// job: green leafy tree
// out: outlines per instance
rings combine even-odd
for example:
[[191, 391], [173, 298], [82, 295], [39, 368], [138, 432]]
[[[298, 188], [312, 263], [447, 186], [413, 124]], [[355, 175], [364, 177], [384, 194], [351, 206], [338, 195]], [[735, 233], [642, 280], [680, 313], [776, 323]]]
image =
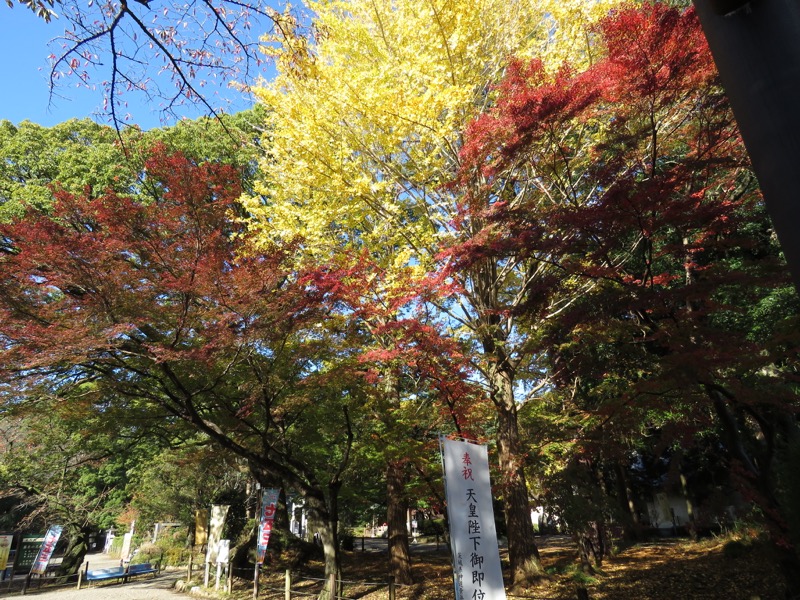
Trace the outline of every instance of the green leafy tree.
[[196, 162], [212, 161], [233, 165], [246, 190], [251, 187], [261, 150], [259, 146], [263, 111], [259, 107], [219, 119], [206, 118], [180, 122], [170, 127], [143, 132], [134, 128], [129, 129], [121, 136], [110, 127], [97, 124], [90, 120], [71, 120], [49, 128], [25, 121], [16, 126], [7, 121], [0, 122], [0, 153], [4, 158], [0, 168], [0, 221], [21, 216], [29, 206], [46, 210], [52, 205], [54, 190], [59, 188], [73, 194], [87, 194], [92, 198], [110, 191], [125, 195], [140, 193], [146, 184], [143, 175], [143, 167], [150, 148], [154, 143], [163, 143], [171, 152], [180, 152]]
[[83, 193], [88, 189], [90, 194], [100, 194], [110, 189], [122, 192], [136, 182], [136, 171], [129, 168], [114, 131], [88, 120], [71, 120], [49, 129], [24, 120], [17, 127], [7, 121], [0, 122], [0, 153], [4, 158], [0, 167], [0, 221], [21, 216], [28, 206], [47, 208], [52, 202], [51, 186], [56, 183], [72, 193]]
[[3, 419], [0, 468], [0, 501], [7, 503], [10, 509], [4, 514], [3, 527], [10, 530], [44, 529], [53, 524], [62, 524], [68, 546], [60, 568], [65, 575], [77, 572], [88, 549], [89, 535], [112, 527], [130, 499], [128, 488], [130, 470], [150, 458], [157, 447], [157, 441], [143, 434], [127, 416], [97, 409], [90, 401], [93, 393], [90, 385], [82, 387], [72, 398], [55, 397], [45, 391], [27, 390], [25, 402], [8, 399], [8, 388], [4, 388], [2, 409]]

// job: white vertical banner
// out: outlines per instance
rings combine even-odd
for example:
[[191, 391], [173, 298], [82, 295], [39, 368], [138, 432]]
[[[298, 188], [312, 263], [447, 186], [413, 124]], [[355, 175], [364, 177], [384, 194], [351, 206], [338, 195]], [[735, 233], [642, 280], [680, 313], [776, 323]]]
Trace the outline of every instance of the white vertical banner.
[[58, 525], [54, 525], [49, 528], [35, 561], [29, 573], [43, 575], [46, 571], [47, 566], [54, 551], [62, 532], [62, 527]]
[[492, 505], [487, 446], [440, 437], [440, 441], [443, 463], [454, 575], [455, 600], [506, 600], [503, 580]]

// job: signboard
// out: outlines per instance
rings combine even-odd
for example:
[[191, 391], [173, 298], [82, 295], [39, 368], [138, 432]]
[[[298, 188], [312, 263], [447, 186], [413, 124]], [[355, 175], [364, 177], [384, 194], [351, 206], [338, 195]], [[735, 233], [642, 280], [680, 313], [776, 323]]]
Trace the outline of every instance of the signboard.
[[8, 565], [8, 560], [10, 553], [11, 547], [13, 543], [13, 535], [0, 535], [0, 572], [4, 571]]
[[120, 556], [125, 560], [129, 560], [131, 556], [131, 549], [133, 536], [133, 532], [127, 532], [123, 534], [123, 541]]
[[492, 504], [487, 447], [463, 441], [450, 440], [442, 437], [440, 443], [442, 453], [454, 575], [455, 600], [505, 600], [506, 596], [503, 581]]
[[28, 572], [33, 565], [39, 553], [39, 551], [45, 539], [45, 534], [24, 535], [20, 542], [20, 546], [14, 562], [14, 573], [24, 572]]
[[35, 574], [43, 575], [52, 556], [56, 545], [62, 533], [62, 527], [58, 525], [52, 525], [46, 534], [36, 559], [33, 564], [30, 573]]
[[277, 508], [278, 500], [280, 489], [274, 488], [262, 490], [262, 499], [261, 503], [259, 531], [257, 541], [257, 564], [263, 564], [271, 533]]
[[217, 560], [218, 547], [222, 534], [223, 528], [229, 505], [212, 505], [211, 512], [208, 543], [206, 558], [206, 563], [215, 563]]
[[217, 564], [226, 564], [229, 562], [230, 548], [230, 540], [226, 539], [223, 539], [218, 542], [217, 558], [216, 560]]
[[207, 543], [208, 539], [208, 524], [210, 516], [208, 509], [199, 509], [195, 511], [195, 530], [194, 545], [203, 545]]

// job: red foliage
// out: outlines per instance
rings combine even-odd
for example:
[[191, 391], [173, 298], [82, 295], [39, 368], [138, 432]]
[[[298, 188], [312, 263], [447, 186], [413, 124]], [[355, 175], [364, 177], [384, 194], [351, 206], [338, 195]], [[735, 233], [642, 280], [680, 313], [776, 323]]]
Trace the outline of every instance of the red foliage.
[[[720, 433], [725, 423], [712, 423], [711, 389], [721, 389], [732, 412], [757, 415], [758, 424], [734, 433], [754, 438], [771, 434], [768, 415], [797, 412], [798, 400], [787, 383], [795, 355], [785, 336], [765, 339], [767, 327], [754, 321], [750, 309], [788, 281], [788, 274], [765, 233], [770, 229], [728, 104], [718, 85], [712, 58], [693, 10], [681, 11], [656, 2], [617, 10], [597, 27], [608, 54], [585, 72], [575, 73], [565, 66], [555, 75], [545, 73], [540, 62], [512, 62], [494, 107], [468, 127], [462, 154], [463, 166], [454, 185], [466, 198], [457, 222], [462, 238], [441, 252], [445, 267], [438, 277], [440, 281], [486, 265], [526, 265], [519, 272], [536, 273], [513, 297], [524, 299], [512, 309], [538, 332], [527, 349], [549, 365], [555, 384], [565, 390], [578, 408], [604, 425], [581, 430], [587, 444], [626, 444], [632, 433], [644, 427], [683, 427], [685, 439], [714, 425]], [[786, 377], [762, 377], [767, 370], [786, 372]]]
[[[485, 399], [471, 380], [472, 368], [462, 345], [444, 332], [426, 311], [423, 299], [432, 294], [440, 294], [440, 289], [431, 290], [408, 274], [393, 272], [390, 282], [388, 272], [372, 260], [367, 252], [352, 256], [345, 254], [339, 257], [339, 265], [316, 270], [306, 277], [304, 284], [326, 298], [331, 311], [341, 313], [354, 328], [362, 327], [369, 332], [360, 348], [358, 361], [368, 382], [380, 390], [386, 377], [414, 381], [418, 391], [424, 390], [435, 395], [441, 416], [450, 423], [444, 428], [454, 427], [461, 434], [480, 438], [479, 419], [471, 416], [472, 411], [480, 411]], [[441, 421], [427, 424], [436, 432], [442, 429]]]
[[[146, 187], [153, 192], [148, 199], [110, 194], [92, 200], [57, 191], [52, 215], [31, 211], [20, 220], [0, 226], [6, 251], [1, 260], [4, 276], [0, 289], [0, 334], [5, 342], [0, 356], [0, 368], [7, 380], [19, 377], [56, 384], [60, 373], [68, 383], [103, 374], [107, 383], [166, 403], [171, 411], [191, 421], [200, 405], [216, 411], [218, 398], [203, 397], [213, 385], [236, 385], [235, 368], [257, 347], [269, 348], [312, 321], [319, 299], [291, 281], [283, 262], [291, 247], [243, 256], [248, 244], [246, 229], [233, 218], [241, 190], [235, 170], [222, 164], [194, 164], [181, 155], [168, 155], [162, 147], [156, 147], [146, 165]], [[224, 398], [231, 412], [244, 418], [251, 413], [253, 398], [237, 391]]]

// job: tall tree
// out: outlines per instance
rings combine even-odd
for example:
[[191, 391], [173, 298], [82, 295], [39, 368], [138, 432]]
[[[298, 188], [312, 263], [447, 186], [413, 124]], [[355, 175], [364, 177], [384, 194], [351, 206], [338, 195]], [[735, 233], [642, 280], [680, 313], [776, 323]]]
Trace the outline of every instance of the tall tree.
[[47, 128], [25, 121], [16, 126], [7, 121], [0, 122], [0, 153], [4, 158], [0, 167], [0, 219], [5, 220], [12, 216], [21, 216], [29, 205], [46, 209], [52, 202], [51, 185], [58, 181], [65, 190], [79, 194], [89, 189], [94, 193], [102, 193], [109, 188], [121, 192], [136, 183], [136, 172], [127, 167], [124, 154], [118, 146], [115, 131], [87, 120], [71, 120], [51, 128]]
[[105, 407], [92, 406], [92, 385], [86, 385], [69, 400], [49, 395], [45, 389], [27, 389], [25, 399], [9, 397], [11, 390], [4, 386], [0, 408], [3, 423], [0, 441], [0, 500], [9, 506], [1, 526], [6, 530], [31, 529], [45, 530], [51, 524], [62, 524], [68, 545], [60, 569], [65, 575], [77, 572], [89, 547], [89, 536], [97, 531], [112, 527], [130, 499], [128, 489], [129, 473], [156, 452], [160, 444], [155, 434], [158, 424], [143, 428], [140, 414], [121, 415]]
[[[469, 118], [493, 101], [493, 83], [500, 79], [508, 54], [544, 54], [553, 65], [568, 55], [587, 62], [592, 60], [586, 24], [604, 14], [614, 2], [460, 2], [313, 2], [315, 37], [312, 41], [285, 29], [272, 50], [280, 73], [273, 83], [255, 92], [267, 107], [270, 152], [262, 162], [262, 181], [246, 204], [265, 240], [303, 235], [305, 257], [331, 256], [348, 247], [365, 248], [377, 264], [391, 272], [410, 268], [421, 277], [435, 262], [442, 236], [448, 236], [458, 212], [458, 195], [442, 187], [458, 170], [462, 129]], [[497, 410], [499, 448], [512, 570], [517, 581], [538, 568], [516, 419], [517, 385], [509, 362], [499, 355], [508, 352], [514, 333], [494, 324], [496, 306], [485, 301], [493, 292], [481, 297], [466, 295], [438, 307], [452, 316], [451, 326], [465, 325], [457, 334], [472, 341], [476, 367]]]
[[53, 202], [53, 187], [57, 186], [73, 194], [103, 195], [110, 190], [123, 195], [137, 194], [144, 184], [143, 171], [144, 163], [153, 144], [161, 142], [172, 152], [180, 152], [195, 162], [213, 161], [233, 165], [246, 190], [251, 188], [260, 151], [258, 144], [263, 116], [257, 107], [219, 120], [208, 118], [182, 121], [171, 127], [146, 131], [130, 128], [121, 136], [111, 128], [86, 119], [73, 119], [49, 128], [25, 121], [15, 126], [7, 121], [0, 121], [0, 154], [5, 158], [0, 167], [0, 220], [22, 215], [30, 205], [47, 211]]
[[[655, 4], [621, 10], [600, 23], [607, 57], [579, 75], [567, 69], [552, 78], [539, 63], [519, 62], [511, 67], [495, 109], [472, 124], [464, 152], [465, 223], [479, 225], [474, 231], [465, 226], [465, 242], [454, 249], [461, 257], [460, 269], [483, 263], [487, 256], [508, 260], [535, 259], [550, 272], [550, 285], [531, 290], [524, 306], [534, 324], [543, 324], [536, 347], [551, 368], [555, 382], [583, 413], [584, 449], [621, 442], [643, 424], [655, 428], [683, 428], [682, 442], [716, 427], [733, 473], [760, 505], [779, 543], [786, 534], [786, 520], [776, 465], [797, 440], [798, 398], [791, 382], [795, 376], [793, 320], [797, 312], [797, 299], [788, 287], [788, 274], [771, 237], [761, 200], [694, 12]], [[795, 578], [797, 555], [781, 552], [788, 580]], [[778, 304], [786, 313], [763, 321], [763, 311]], [[540, 313], [551, 312], [555, 317], [541, 322]], [[576, 286], [584, 291], [580, 296], [568, 295]]]
[[346, 366], [352, 351], [333, 325], [321, 300], [332, 292], [321, 285], [326, 281], [286, 267], [293, 246], [247, 253], [248, 236], [235, 216], [241, 187], [234, 167], [215, 163], [196, 164], [179, 155], [168, 155], [161, 147], [144, 166], [150, 196], [126, 197], [111, 193], [92, 199], [59, 191], [51, 215], [29, 210], [24, 217], [1, 227], [4, 277], [0, 292], [0, 370], [19, 401], [29, 401], [24, 392], [34, 385], [67, 402], [81, 385], [94, 385], [98, 400], [125, 410], [139, 409], [168, 421], [183, 422], [242, 460], [262, 485], [278, 479], [302, 494], [321, 535], [329, 573], [338, 571], [337, 494], [343, 483], [361, 400], [360, 383]]

